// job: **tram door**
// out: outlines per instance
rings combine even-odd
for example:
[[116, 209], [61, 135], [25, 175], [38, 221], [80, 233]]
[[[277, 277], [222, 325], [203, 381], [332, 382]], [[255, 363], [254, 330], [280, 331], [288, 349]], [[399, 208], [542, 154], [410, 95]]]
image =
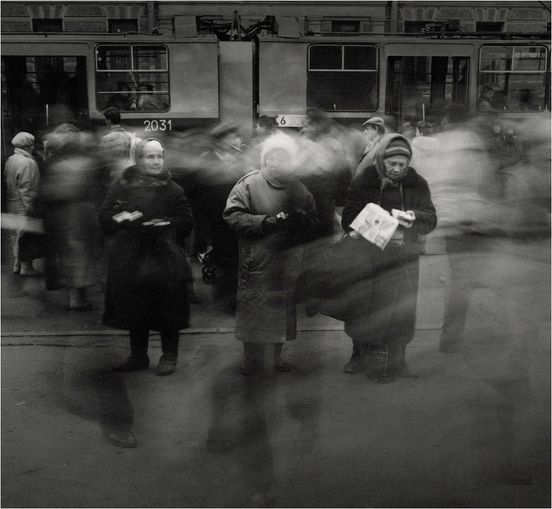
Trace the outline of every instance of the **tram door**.
[[9, 140], [19, 131], [28, 131], [36, 136], [64, 122], [72, 122], [80, 128], [88, 128], [88, 108], [86, 78], [86, 58], [77, 56], [2, 56], [2, 137], [3, 153], [10, 152]]
[[444, 107], [450, 104], [458, 104], [467, 108], [468, 102], [469, 57], [457, 56], [393, 56], [388, 58], [387, 71], [387, 78], [386, 111], [397, 119], [397, 128], [401, 127], [403, 123], [423, 120], [435, 122], [439, 121]]

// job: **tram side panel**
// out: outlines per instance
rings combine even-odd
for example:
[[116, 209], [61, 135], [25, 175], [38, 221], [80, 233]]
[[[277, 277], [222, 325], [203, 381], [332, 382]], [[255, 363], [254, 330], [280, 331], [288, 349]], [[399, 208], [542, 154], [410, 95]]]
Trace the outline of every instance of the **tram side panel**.
[[259, 115], [304, 115], [307, 105], [307, 43], [269, 42], [261, 42], [259, 49]]

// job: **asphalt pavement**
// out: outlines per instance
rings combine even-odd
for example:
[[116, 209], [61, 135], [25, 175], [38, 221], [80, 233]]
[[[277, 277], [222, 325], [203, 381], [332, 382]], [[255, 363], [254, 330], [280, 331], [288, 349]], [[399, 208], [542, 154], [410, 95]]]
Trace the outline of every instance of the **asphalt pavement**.
[[[150, 347], [152, 366], [145, 371], [119, 375], [110, 369], [129, 353], [125, 332], [110, 330], [101, 324], [101, 287], [93, 289], [94, 311], [80, 313], [67, 311], [64, 291], [45, 292], [42, 278], [18, 278], [2, 267], [2, 507], [232, 507], [255, 506], [300, 507], [550, 507], [550, 270], [549, 241], [510, 243], [496, 257], [497, 277], [505, 281], [500, 292], [482, 286], [471, 295], [466, 349], [453, 355], [437, 352], [448, 273], [447, 258], [439, 254], [422, 258], [416, 337], [408, 349], [408, 363], [418, 378], [405, 378], [386, 385], [370, 381], [362, 374], [348, 375], [341, 372], [352, 347], [339, 322], [319, 315], [309, 319], [300, 312], [299, 339], [284, 346], [286, 359], [295, 369], [262, 379], [241, 376], [242, 346], [233, 336], [233, 317], [211, 297], [210, 288], [199, 281], [195, 288], [204, 303], [192, 306], [192, 327], [182, 334], [178, 370], [169, 377], [155, 377], [154, 368], [160, 354], [159, 340], [154, 335]], [[136, 448], [120, 448], [105, 438], [114, 429], [132, 433], [138, 443]]]

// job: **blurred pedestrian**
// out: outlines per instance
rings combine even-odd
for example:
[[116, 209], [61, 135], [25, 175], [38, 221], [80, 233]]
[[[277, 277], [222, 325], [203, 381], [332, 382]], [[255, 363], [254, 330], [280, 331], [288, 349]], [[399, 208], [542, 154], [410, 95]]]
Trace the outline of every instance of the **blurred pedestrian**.
[[[30, 216], [35, 208], [35, 203], [40, 187], [40, 172], [36, 161], [33, 155], [35, 139], [32, 134], [25, 132], [19, 132], [11, 141], [14, 148], [14, 154], [7, 159], [4, 172], [7, 192], [7, 212], [22, 216]], [[13, 273], [25, 276], [34, 276], [40, 274], [33, 267], [33, 259], [21, 258], [19, 250], [19, 242], [24, 230], [17, 229], [11, 231], [12, 250], [14, 259], [13, 266]]]
[[244, 159], [243, 144], [238, 124], [230, 123], [223, 123], [214, 127], [210, 132], [212, 140], [212, 145], [201, 157], [204, 170], [198, 177], [195, 202], [199, 205], [198, 210], [199, 216], [204, 218], [209, 232], [209, 239], [212, 249], [209, 255], [209, 261], [216, 269], [216, 277], [214, 281], [214, 290], [216, 298], [220, 299], [229, 312], [235, 313], [238, 266], [238, 245], [235, 233], [231, 231], [222, 217], [228, 195], [236, 183], [250, 169], [245, 167]]
[[164, 165], [164, 148], [160, 141], [154, 138], [147, 138], [137, 145], [136, 156], [137, 164], [126, 169], [120, 179], [113, 183], [100, 212], [100, 222], [104, 231], [109, 237], [109, 261], [104, 316], [104, 321], [107, 325], [129, 331], [130, 339], [130, 355], [125, 363], [117, 367], [120, 372], [148, 369], [149, 364], [148, 350], [149, 330], [155, 330], [161, 333], [162, 354], [157, 369], [157, 375], [168, 375], [174, 372], [177, 363], [179, 330], [189, 326], [189, 308], [187, 294], [187, 283], [192, 277], [182, 246], [193, 227], [193, 219], [190, 207], [181, 187], [174, 183]]
[[317, 226], [318, 220], [313, 198], [304, 185], [297, 180], [294, 174], [293, 163], [297, 150], [295, 142], [288, 135], [278, 134], [266, 140], [261, 157], [261, 168], [246, 175], [234, 186], [228, 198], [224, 212], [224, 219], [239, 238], [239, 283], [237, 296], [236, 337], [244, 343], [245, 363], [241, 371], [244, 375], [257, 373], [261, 368], [264, 348], [275, 347], [274, 365], [277, 370], [288, 371], [289, 367], [280, 357], [284, 341], [296, 339], [296, 314], [294, 298], [303, 260], [302, 239]]
[[65, 285], [69, 290], [69, 310], [86, 311], [93, 307], [88, 294], [89, 288], [96, 282], [95, 269], [97, 230], [97, 224], [95, 220], [98, 184], [98, 161], [91, 155], [93, 151], [90, 137], [71, 124], [62, 124], [47, 136], [46, 145], [48, 154], [44, 179], [40, 195], [43, 208], [48, 250], [46, 256], [46, 289], [55, 289]]
[[390, 213], [394, 208], [405, 212], [409, 217], [408, 224], [399, 226], [393, 237], [383, 251], [362, 238], [354, 239], [350, 245], [355, 247], [347, 261], [350, 271], [359, 274], [357, 281], [346, 293], [345, 331], [353, 339], [353, 356], [343, 370], [348, 373], [359, 371], [363, 363], [370, 375], [385, 380], [386, 375], [407, 376], [408, 372], [405, 356], [406, 345], [413, 339], [415, 322], [418, 286], [420, 245], [419, 238], [434, 229], [437, 221], [427, 182], [409, 165], [412, 154], [410, 143], [401, 134], [388, 134], [380, 140], [374, 164], [355, 176], [348, 191], [342, 219], [343, 229], [350, 231], [352, 222], [368, 203], [377, 204]]
[[346, 153], [338, 138], [338, 134], [333, 119], [323, 111], [315, 108], [307, 109], [304, 126], [301, 132], [305, 138], [301, 140], [300, 157], [296, 169], [298, 178], [312, 194], [314, 198], [319, 221], [314, 238], [325, 238], [331, 242], [334, 231], [336, 206], [343, 206], [346, 192], [351, 176]]
[[363, 128], [363, 133], [366, 140], [366, 146], [359, 163], [353, 174], [355, 176], [374, 164], [379, 142], [386, 132], [384, 121], [381, 117], [371, 117], [362, 124]]

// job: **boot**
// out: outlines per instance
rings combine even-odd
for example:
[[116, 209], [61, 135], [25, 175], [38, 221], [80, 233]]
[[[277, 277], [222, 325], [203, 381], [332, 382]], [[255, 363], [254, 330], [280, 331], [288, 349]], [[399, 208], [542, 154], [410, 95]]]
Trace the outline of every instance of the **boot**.
[[392, 380], [388, 368], [389, 354], [387, 346], [367, 345], [363, 358], [363, 366], [366, 373], [369, 378], [383, 384], [388, 383]]
[[86, 288], [75, 288], [73, 287], [69, 289], [69, 309], [76, 311], [88, 311], [92, 309], [92, 302], [88, 298]]
[[21, 262], [20, 272], [19, 273], [21, 276], [32, 277], [40, 276], [41, 274], [40, 272], [35, 270], [32, 265], [32, 262]]
[[274, 367], [275, 371], [284, 372], [288, 372], [292, 371], [292, 366], [281, 358], [281, 354], [283, 347], [283, 343], [277, 343], [274, 348], [275, 348]]
[[362, 371], [362, 363], [360, 355], [357, 355], [353, 354], [350, 359], [348, 363], [344, 366], [343, 371], [344, 373], [349, 374], [354, 374], [359, 372]]
[[177, 358], [174, 356], [162, 355], [159, 361], [156, 371], [156, 375], [161, 376], [166, 376], [172, 374], [175, 370], [177, 362]]
[[250, 376], [259, 374], [262, 370], [262, 365], [260, 361], [259, 349], [259, 345], [253, 343], [243, 342], [244, 350], [244, 364], [239, 370], [242, 375], [246, 376]]

